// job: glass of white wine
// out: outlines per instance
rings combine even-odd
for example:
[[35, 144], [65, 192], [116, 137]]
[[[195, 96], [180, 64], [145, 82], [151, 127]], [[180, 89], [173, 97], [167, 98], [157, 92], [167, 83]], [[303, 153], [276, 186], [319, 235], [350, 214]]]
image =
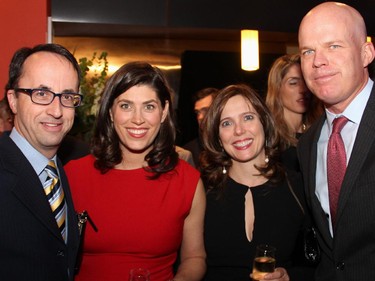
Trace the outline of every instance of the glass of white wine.
[[257, 246], [255, 255], [253, 265], [252, 277], [253, 281], [257, 281], [263, 279], [266, 274], [269, 273], [274, 272], [275, 268], [275, 262], [276, 264], [275, 256], [276, 248], [272, 246], [264, 244], [265, 245], [259, 245]]
[[148, 269], [142, 268], [134, 268], [130, 270], [129, 275], [129, 281], [150, 281], [150, 273]]

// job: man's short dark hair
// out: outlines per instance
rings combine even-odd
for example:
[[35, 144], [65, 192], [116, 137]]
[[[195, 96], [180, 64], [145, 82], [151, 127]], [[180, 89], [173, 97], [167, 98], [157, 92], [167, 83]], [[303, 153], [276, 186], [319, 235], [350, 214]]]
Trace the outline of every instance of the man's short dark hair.
[[78, 83], [79, 83], [81, 76], [81, 71], [78, 63], [74, 56], [64, 47], [58, 44], [39, 44], [32, 48], [25, 47], [20, 49], [16, 51], [12, 58], [9, 68], [9, 79], [6, 85], [5, 90], [7, 91], [11, 89], [17, 88], [19, 80], [21, 76], [24, 63], [28, 57], [35, 53], [40, 52], [48, 52], [57, 54], [62, 56], [66, 58], [73, 66], [77, 73]]
[[208, 96], [213, 95], [211, 96], [215, 97], [219, 91], [219, 89], [213, 87], [209, 87], [200, 90], [193, 95], [193, 99], [192, 99], [194, 104], [199, 100], [200, 100]]

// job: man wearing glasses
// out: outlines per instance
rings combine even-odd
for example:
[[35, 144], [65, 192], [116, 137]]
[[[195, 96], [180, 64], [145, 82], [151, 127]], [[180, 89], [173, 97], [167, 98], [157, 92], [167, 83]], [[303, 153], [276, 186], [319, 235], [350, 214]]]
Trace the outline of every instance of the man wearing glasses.
[[22, 48], [13, 55], [9, 70], [9, 78], [6, 88], [6, 94], [11, 109], [14, 115], [14, 126], [10, 134], [3, 134], [0, 138], [0, 280], [34, 281], [72, 281], [79, 240], [77, 221], [67, 180], [60, 161], [56, 156], [60, 143], [73, 125], [75, 108], [81, 104], [82, 97], [79, 93], [80, 69], [73, 55], [62, 46], [54, 44], [43, 44], [32, 48]]

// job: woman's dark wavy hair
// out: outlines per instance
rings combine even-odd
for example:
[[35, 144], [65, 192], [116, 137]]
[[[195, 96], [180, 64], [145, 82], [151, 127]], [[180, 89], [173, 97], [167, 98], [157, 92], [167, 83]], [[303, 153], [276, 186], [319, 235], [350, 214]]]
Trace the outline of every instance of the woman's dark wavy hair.
[[171, 91], [163, 74], [159, 69], [145, 62], [132, 62], [124, 65], [114, 73], [112, 77], [107, 82], [101, 97], [95, 125], [94, 134], [92, 142], [93, 146], [92, 152], [96, 159], [95, 166], [101, 173], [105, 173], [123, 160], [122, 152], [120, 148], [120, 140], [113, 126], [110, 115], [110, 110], [116, 98], [132, 87], [143, 85], [151, 87], [155, 91], [163, 109], [165, 108], [167, 101], [169, 104], [169, 111], [165, 120], [161, 125], [159, 132], [154, 142], [152, 150], [144, 157], [149, 166], [145, 168], [153, 174], [150, 178], [154, 179], [165, 173], [174, 169], [178, 162], [178, 155], [175, 150], [174, 146], [175, 140], [175, 129], [173, 113], [173, 108], [171, 100]]
[[222, 111], [230, 98], [240, 95], [249, 101], [258, 114], [265, 133], [265, 152], [269, 159], [268, 163], [261, 167], [255, 166], [259, 173], [269, 179], [271, 183], [277, 183], [284, 179], [285, 175], [284, 171], [278, 160], [278, 136], [272, 116], [270, 112], [266, 106], [264, 101], [253, 89], [246, 85], [243, 84], [231, 85], [221, 90], [213, 101], [203, 121], [202, 128], [202, 134], [204, 150], [201, 155], [202, 178], [208, 190], [215, 189], [219, 189], [219, 196], [222, 195], [228, 175], [222, 173], [223, 167], [232, 167], [232, 158], [224, 151], [220, 142], [219, 133], [219, 128]]
[[41, 44], [37, 45], [32, 48], [26, 47], [20, 49], [16, 51], [12, 58], [11, 62], [9, 66], [9, 78], [5, 88], [6, 91], [12, 89], [17, 88], [19, 80], [23, 73], [23, 65], [27, 58], [34, 54], [38, 52], [47, 52], [57, 54], [67, 59], [72, 65], [77, 73], [77, 78], [78, 88], [81, 77], [81, 71], [76, 59], [66, 48], [58, 44], [50, 43], [48, 44]]

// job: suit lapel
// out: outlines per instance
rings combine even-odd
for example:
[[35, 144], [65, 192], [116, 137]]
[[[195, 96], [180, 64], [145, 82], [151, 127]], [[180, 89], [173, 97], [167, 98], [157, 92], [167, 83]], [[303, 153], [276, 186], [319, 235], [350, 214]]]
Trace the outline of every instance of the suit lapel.
[[360, 172], [368, 154], [372, 146], [375, 139], [375, 120], [374, 116], [375, 112], [375, 87], [373, 87], [372, 91], [365, 109], [363, 114], [351, 155], [349, 161], [348, 165], [341, 189], [340, 194], [338, 205], [337, 216], [337, 222], [339, 221], [346, 203], [349, 197], [354, 185], [358, 178]]
[[317, 146], [321, 131], [322, 128], [326, 119], [325, 113], [323, 114], [319, 120], [311, 128], [310, 135], [312, 139], [309, 140], [309, 156], [308, 174], [308, 192], [310, 197], [311, 203], [311, 207], [316, 224], [324, 240], [331, 249], [333, 245], [333, 240], [329, 231], [329, 227], [327, 218], [325, 213], [321, 206], [320, 202], [315, 193], [316, 181], [317, 150]]
[[68, 217], [68, 243], [71, 245], [75, 245], [77, 244], [79, 239], [78, 228], [78, 223], [76, 214], [70, 190], [65, 172], [61, 163], [59, 159], [57, 162], [63, 189], [64, 190], [65, 198], [67, 203]]
[[7, 171], [13, 174], [13, 184], [11, 188], [11, 191], [22, 203], [49, 231], [63, 242], [62, 236], [58, 229], [57, 225], [49, 204], [47, 200], [41, 183], [39, 179], [31, 165], [22, 153], [10, 138], [7, 136], [2, 139], [0, 145], [4, 145], [7, 149], [3, 151], [4, 166], [6, 167]]

